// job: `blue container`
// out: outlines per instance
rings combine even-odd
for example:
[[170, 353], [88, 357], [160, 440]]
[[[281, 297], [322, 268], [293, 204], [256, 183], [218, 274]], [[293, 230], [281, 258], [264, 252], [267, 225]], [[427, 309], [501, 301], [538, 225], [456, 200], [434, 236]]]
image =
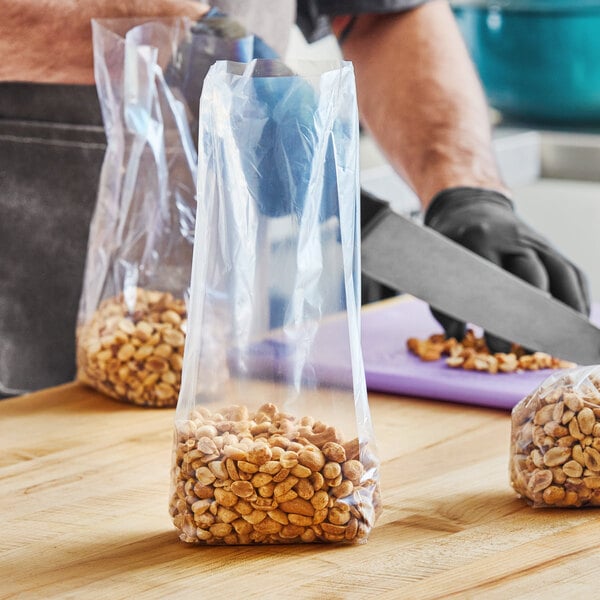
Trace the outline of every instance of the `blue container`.
[[537, 0], [489, 1], [454, 3], [453, 10], [472, 57], [477, 67], [490, 104], [506, 116], [535, 123], [568, 124], [600, 123], [600, 0]]

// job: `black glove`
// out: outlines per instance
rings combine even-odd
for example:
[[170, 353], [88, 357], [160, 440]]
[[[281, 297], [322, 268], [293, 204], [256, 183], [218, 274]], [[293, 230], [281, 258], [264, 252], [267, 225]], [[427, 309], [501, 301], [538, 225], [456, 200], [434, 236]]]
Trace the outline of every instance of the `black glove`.
[[[433, 198], [425, 214], [425, 224], [458, 243], [537, 287], [550, 292], [554, 297], [580, 312], [589, 315], [590, 303], [586, 277], [579, 269], [565, 258], [543, 237], [519, 219], [510, 200], [499, 192], [479, 188], [457, 187], [442, 191]], [[432, 313], [444, 328], [447, 336], [462, 339], [467, 325], [433, 309]], [[488, 346], [492, 352], [508, 352], [511, 343], [486, 333]]]

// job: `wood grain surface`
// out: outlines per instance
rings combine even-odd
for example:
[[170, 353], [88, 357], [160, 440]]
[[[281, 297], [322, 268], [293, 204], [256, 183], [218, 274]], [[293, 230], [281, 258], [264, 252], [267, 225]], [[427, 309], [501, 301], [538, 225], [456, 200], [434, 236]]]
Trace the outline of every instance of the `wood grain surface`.
[[596, 510], [533, 510], [517, 497], [508, 484], [509, 413], [447, 403], [369, 394], [381, 460], [384, 511], [366, 544], [342, 546], [312, 545], [244, 547], [189, 547], [179, 541], [167, 511], [174, 410], [136, 408], [120, 404], [73, 383], [0, 403], [0, 598], [202, 598], [433, 599], [438, 598], [593, 598], [598, 592], [600, 513]]

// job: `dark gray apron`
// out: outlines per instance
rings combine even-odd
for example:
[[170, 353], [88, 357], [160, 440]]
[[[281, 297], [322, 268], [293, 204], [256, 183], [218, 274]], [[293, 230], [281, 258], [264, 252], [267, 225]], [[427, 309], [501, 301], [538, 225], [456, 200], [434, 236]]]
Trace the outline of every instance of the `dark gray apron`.
[[[0, 84], [0, 397], [43, 388], [72, 380], [75, 374], [75, 329], [86, 254], [90, 220], [94, 209], [99, 178], [106, 144], [95, 87], [18, 84]], [[212, 4], [220, 7], [283, 52], [295, 12], [294, 0], [218, 0]]]
[[0, 394], [8, 395], [61, 383], [73, 378], [75, 370], [74, 346], [76, 319], [86, 252], [89, 224], [95, 203], [98, 180], [105, 149], [105, 140], [95, 88], [84, 86], [53, 86], [22, 84], [0, 84]]

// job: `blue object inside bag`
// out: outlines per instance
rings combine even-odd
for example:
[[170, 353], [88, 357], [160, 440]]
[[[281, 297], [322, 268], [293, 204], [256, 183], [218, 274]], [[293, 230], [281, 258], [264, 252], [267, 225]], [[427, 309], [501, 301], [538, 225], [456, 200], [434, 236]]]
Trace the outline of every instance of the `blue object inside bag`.
[[478, 2], [453, 6], [454, 13], [471, 55], [477, 67], [490, 104], [506, 116], [537, 123], [600, 123], [600, 2], [596, 0], [578, 1], [572, 0], [529, 0], [518, 2]]
[[[237, 129], [244, 132], [244, 140], [240, 144], [240, 157], [247, 171], [246, 175], [248, 183], [253, 186], [261, 213], [271, 217], [302, 213], [310, 179], [310, 173], [306, 172], [306, 165], [314, 162], [316, 127], [314, 117], [318, 110], [318, 99], [310, 83], [298, 77], [280, 61], [276, 52], [260, 38], [247, 32], [241, 25], [217, 9], [211, 9], [201, 20], [194, 24], [188, 37], [179, 47], [177, 58], [167, 66], [165, 77], [170, 86], [179, 90], [189, 108], [192, 132], [196, 132], [200, 97], [206, 75], [216, 59], [225, 59], [246, 65], [257, 58], [261, 61], [253, 66], [259, 76], [250, 80], [247, 92], [253, 97], [252, 109], [246, 114], [240, 114], [231, 118], [242, 118], [244, 122], [237, 125]], [[338, 195], [327, 193], [327, 188], [335, 185], [335, 172], [332, 184], [328, 174], [324, 174], [324, 198], [320, 204], [320, 220], [324, 221], [339, 210], [334, 200]], [[332, 149], [328, 147], [323, 159], [327, 165]]]
[[[335, 163], [331, 138], [324, 146], [319, 140], [321, 124], [316, 121], [319, 109], [318, 98], [310, 84], [290, 71], [289, 76], [266, 72], [264, 68], [273, 69], [270, 61], [261, 64], [261, 76], [249, 80], [248, 92], [252, 102], [250, 113], [236, 115], [244, 121], [236, 124], [236, 129], [245, 133], [240, 155], [246, 171], [246, 180], [252, 188], [261, 213], [273, 217], [293, 214], [299, 219], [304, 211], [307, 197], [312, 193], [310, 188], [314, 173], [306, 166], [322, 165], [322, 197], [319, 203], [319, 220], [323, 221], [338, 212]], [[314, 155], [318, 152], [324, 152], [320, 158]]]
[[247, 63], [254, 59], [275, 59], [279, 58], [276, 52], [260, 38], [247, 31], [238, 23], [217, 9], [212, 8], [201, 20], [194, 24], [187, 39], [182, 42], [177, 51], [177, 58], [168, 65], [165, 71], [165, 77], [168, 85], [180, 91], [190, 111], [194, 131], [198, 112], [198, 106], [205, 77], [215, 60], [231, 60], [243, 63]]

